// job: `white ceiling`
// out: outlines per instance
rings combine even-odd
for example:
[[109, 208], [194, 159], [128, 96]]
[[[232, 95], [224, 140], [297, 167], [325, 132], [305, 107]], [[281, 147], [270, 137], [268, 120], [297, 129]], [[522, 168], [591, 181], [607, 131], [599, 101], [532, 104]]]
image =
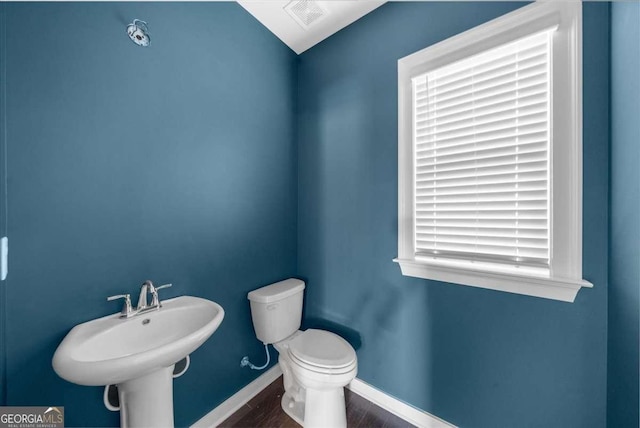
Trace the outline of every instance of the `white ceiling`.
[[[327, 12], [325, 16], [311, 24], [306, 30], [284, 10], [291, 0], [245, 0], [237, 2], [243, 7], [294, 51], [299, 54], [325, 39], [385, 3], [387, 0], [337, 0], [315, 1], [315, 3]], [[300, 0], [292, 0], [296, 3]]]

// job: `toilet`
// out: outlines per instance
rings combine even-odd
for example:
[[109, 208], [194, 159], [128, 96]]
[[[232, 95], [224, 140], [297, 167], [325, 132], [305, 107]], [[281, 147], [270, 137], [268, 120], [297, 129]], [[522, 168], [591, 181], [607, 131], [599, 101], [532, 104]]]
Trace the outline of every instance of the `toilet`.
[[282, 370], [285, 391], [281, 402], [283, 410], [293, 419], [306, 428], [347, 427], [344, 393], [344, 387], [354, 379], [357, 373], [357, 357], [354, 349], [345, 339], [331, 332], [316, 329], [300, 330], [305, 282], [292, 278], [248, 292], [253, 323], [257, 338], [265, 344], [272, 344], [279, 354], [279, 364]]

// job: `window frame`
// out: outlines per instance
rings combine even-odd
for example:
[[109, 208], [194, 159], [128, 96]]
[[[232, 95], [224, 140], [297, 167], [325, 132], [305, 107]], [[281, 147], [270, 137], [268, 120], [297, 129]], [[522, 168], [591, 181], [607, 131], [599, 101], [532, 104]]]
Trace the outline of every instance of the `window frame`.
[[[400, 59], [398, 64], [398, 257], [394, 261], [399, 263], [403, 275], [509, 292], [570, 302], [574, 301], [578, 291], [583, 287], [593, 287], [591, 283], [582, 279], [582, 6], [579, 2], [536, 2]], [[551, 86], [550, 93], [551, 125], [549, 205], [550, 268], [548, 274], [534, 273], [521, 268], [506, 269], [468, 262], [451, 262], [416, 258], [414, 244], [414, 163], [412, 78], [443, 66], [555, 26], [551, 58]]]

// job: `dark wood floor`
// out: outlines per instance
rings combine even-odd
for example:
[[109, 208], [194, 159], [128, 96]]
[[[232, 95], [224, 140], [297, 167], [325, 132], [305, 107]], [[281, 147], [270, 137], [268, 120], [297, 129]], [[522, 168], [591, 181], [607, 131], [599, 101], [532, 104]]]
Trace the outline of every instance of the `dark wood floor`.
[[[281, 398], [284, 391], [282, 377], [280, 377], [227, 419], [219, 426], [224, 428], [241, 427], [296, 428], [301, 427], [287, 415], [281, 408]], [[403, 428], [414, 426], [345, 388], [347, 423], [349, 428]]]

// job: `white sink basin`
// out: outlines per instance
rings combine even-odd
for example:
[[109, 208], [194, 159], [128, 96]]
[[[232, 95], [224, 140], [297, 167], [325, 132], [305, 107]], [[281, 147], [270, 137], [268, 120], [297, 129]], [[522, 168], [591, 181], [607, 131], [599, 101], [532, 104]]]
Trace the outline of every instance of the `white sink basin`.
[[81, 385], [93, 386], [119, 384], [171, 366], [194, 351], [211, 336], [222, 322], [224, 315], [224, 309], [215, 302], [187, 295], [163, 301], [160, 310], [145, 313], [129, 318], [121, 318], [119, 313], [76, 325], [67, 335], [56, 350], [53, 359], [53, 368], [59, 376], [68, 381]]

